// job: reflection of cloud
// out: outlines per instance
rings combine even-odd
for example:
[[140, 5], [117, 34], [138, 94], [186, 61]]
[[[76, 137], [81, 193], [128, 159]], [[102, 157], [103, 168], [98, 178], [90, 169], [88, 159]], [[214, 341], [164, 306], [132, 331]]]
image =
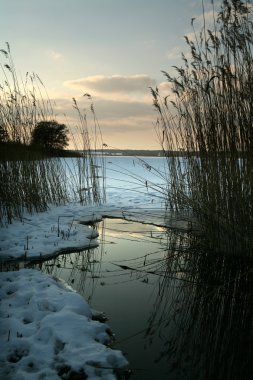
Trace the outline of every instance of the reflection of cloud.
[[60, 53], [54, 50], [51, 50], [50, 52], [49, 50], [49, 54], [51, 58], [55, 61], [57, 61], [61, 59], [62, 57], [63, 59], [63, 55]]
[[63, 82], [66, 87], [78, 88], [83, 91], [87, 91], [91, 93], [92, 96], [96, 96], [113, 100], [118, 101], [122, 100], [127, 101], [133, 100], [138, 101], [138, 97], [146, 96], [149, 90], [148, 87], [152, 87], [155, 86], [155, 80], [149, 77], [148, 75], [141, 74], [139, 75], [126, 76], [118, 75], [106, 76], [102, 75], [90, 76], [74, 80], [70, 80]]

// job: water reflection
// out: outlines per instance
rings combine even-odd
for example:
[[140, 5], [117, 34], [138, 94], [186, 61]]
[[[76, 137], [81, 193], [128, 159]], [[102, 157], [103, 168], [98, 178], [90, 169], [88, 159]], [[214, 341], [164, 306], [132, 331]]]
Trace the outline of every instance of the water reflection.
[[253, 350], [252, 327], [253, 275], [251, 259], [208, 252], [203, 249], [204, 244], [201, 238], [189, 233], [183, 233], [152, 226], [113, 220], [106, 220], [98, 226], [100, 234], [100, 247], [89, 251], [67, 255], [62, 255], [52, 260], [37, 264], [42, 270], [66, 281], [85, 297], [93, 308], [105, 311], [110, 319], [109, 323], [117, 337], [116, 348], [121, 349], [127, 356], [133, 369], [133, 379], [170, 379], [174, 380], [217, 379], [231, 379], [246, 380], [252, 378], [253, 368], [252, 354]]
[[173, 379], [252, 379], [253, 368], [252, 361], [253, 346], [252, 327], [252, 292], [253, 278], [250, 263], [237, 257], [221, 256], [199, 251], [194, 253], [193, 251], [182, 256], [179, 261], [184, 262], [180, 285], [177, 280], [171, 280], [170, 275], [164, 276], [153, 311], [149, 319], [148, 330], [157, 334], [162, 334], [166, 328], [169, 333], [165, 339], [163, 347], [159, 353], [157, 361], [166, 360]]

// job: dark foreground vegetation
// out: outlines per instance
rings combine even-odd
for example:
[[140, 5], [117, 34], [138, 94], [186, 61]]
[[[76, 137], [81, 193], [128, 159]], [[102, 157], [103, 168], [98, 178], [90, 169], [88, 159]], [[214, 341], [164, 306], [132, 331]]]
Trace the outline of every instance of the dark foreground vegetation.
[[[155, 108], [158, 113], [157, 128], [160, 139], [170, 170], [170, 178], [168, 182], [168, 208], [175, 210], [186, 210], [193, 213], [198, 222], [212, 249], [247, 254], [252, 250], [253, 216], [253, 57], [253, 29], [251, 3], [237, 0], [224, 1], [217, 16], [213, 7], [213, 20], [208, 25], [203, 7], [203, 28], [199, 34], [195, 29], [193, 18], [192, 23], [195, 40], [190, 40], [186, 35], [185, 39], [189, 50], [190, 58], [182, 53], [182, 66], [176, 68], [177, 75], [173, 77], [168, 72], [163, 72], [171, 86], [172, 93], [162, 99], [157, 89], [152, 90]], [[185, 159], [166, 154], [174, 150], [183, 150]]]

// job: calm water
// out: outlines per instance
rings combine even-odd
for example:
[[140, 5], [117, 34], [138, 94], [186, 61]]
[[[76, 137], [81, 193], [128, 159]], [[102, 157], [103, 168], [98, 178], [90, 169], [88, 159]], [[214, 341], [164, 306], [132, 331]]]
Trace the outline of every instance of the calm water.
[[108, 219], [98, 225], [100, 236], [100, 248], [86, 252], [60, 256], [39, 266], [42, 270], [65, 280], [88, 300], [92, 308], [104, 311], [109, 319], [108, 323], [116, 336], [115, 348], [122, 350], [128, 359], [133, 370], [132, 379], [161, 380], [229, 379], [247, 380], [252, 378], [253, 369], [252, 362], [253, 345], [252, 332], [253, 279], [250, 262], [234, 257], [224, 256], [202, 251], [200, 238], [153, 226], [119, 220]]

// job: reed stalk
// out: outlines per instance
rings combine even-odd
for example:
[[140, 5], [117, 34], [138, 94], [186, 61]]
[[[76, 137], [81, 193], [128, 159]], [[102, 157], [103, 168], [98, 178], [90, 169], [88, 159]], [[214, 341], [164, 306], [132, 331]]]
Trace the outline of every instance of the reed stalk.
[[192, 19], [192, 23], [195, 39], [191, 40], [185, 35], [186, 43], [189, 49], [189, 59], [182, 53], [182, 67], [175, 67], [178, 76], [172, 76], [166, 72], [163, 72], [172, 89], [173, 98], [170, 102], [168, 97], [161, 97], [158, 89], [151, 89], [155, 108], [158, 113], [157, 132], [166, 157], [170, 173], [168, 184], [168, 207], [180, 211], [185, 209], [192, 210], [197, 217], [203, 233], [208, 234], [213, 249], [227, 249], [231, 251], [248, 252], [252, 246], [253, 214], [253, 174], [252, 170], [253, 158], [253, 57], [252, 53], [253, 37], [252, 11], [247, 1], [231, 0], [224, 0], [217, 16], [213, 7], [213, 20], [212, 27], [208, 28], [203, 5], [203, 29], [197, 36]]
[[[32, 133], [38, 122], [43, 121], [51, 121], [56, 119], [51, 101], [48, 96], [44, 85], [40, 78], [35, 74], [30, 75], [27, 73], [24, 80], [17, 75], [10, 49], [8, 42], [6, 48], [0, 50], [4, 58], [4, 64], [0, 63], [0, 68], [2, 72], [2, 80], [0, 84], [0, 215], [0, 225], [11, 223], [14, 218], [22, 218], [25, 211], [32, 213], [46, 210], [50, 204], [60, 205], [73, 199], [73, 194], [78, 194], [82, 204], [104, 201], [105, 195], [104, 185], [101, 181], [96, 168], [97, 156], [92, 154], [88, 127], [77, 108], [79, 119], [79, 133], [84, 137], [82, 149], [85, 153], [78, 158], [78, 179], [73, 175], [69, 178], [62, 157], [49, 157], [44, 151], [32, 149], [31, 145]], [[93, 108], [93, 115], [97, 126], [98, 122], [95, 118], [95, 113]], [[106, 174], [102, 170], [102, 177]]]

